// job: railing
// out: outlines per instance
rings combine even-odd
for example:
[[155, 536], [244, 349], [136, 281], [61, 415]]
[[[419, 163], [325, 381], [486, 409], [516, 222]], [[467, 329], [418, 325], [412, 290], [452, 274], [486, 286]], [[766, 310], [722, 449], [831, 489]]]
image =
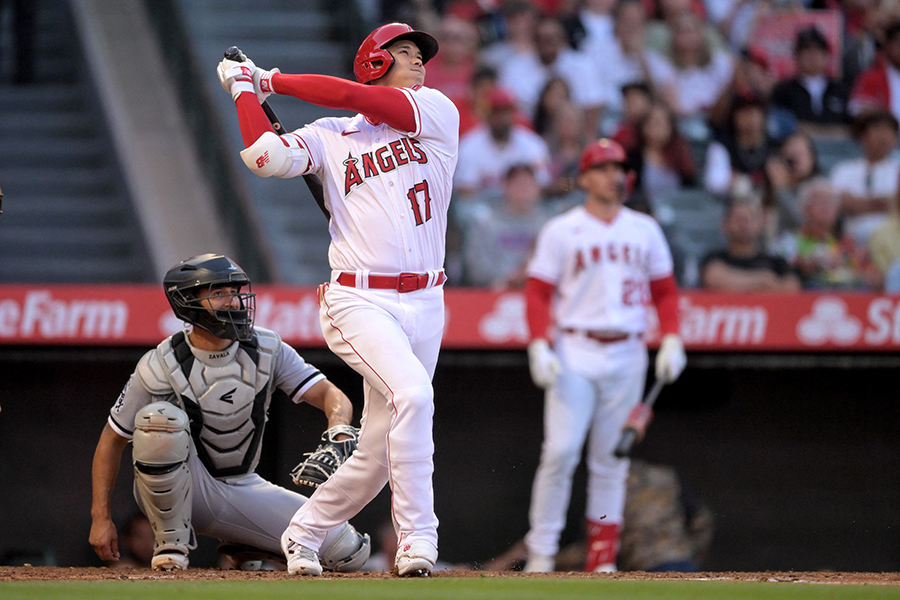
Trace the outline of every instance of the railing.
[[173, 0], [147, 0], [146, 5], [151, 22], [155, 28], [176, 86], [204, 168], [212, 184], [218, 208], [232, 242], [237, 250], [236, 260], [259, 281], [278, 281], [280, 277], [263, 229], [243, 182], [236, 174], [234, 165], [228, 157], [226, 141], [207, 92], [199, 82], [203, 81], [188, 45], [180, 13]]

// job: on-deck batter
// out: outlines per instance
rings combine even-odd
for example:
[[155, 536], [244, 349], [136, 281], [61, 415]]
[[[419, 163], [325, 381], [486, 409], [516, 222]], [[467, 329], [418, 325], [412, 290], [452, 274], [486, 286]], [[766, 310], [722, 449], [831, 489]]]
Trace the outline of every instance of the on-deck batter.
[[672, 259], [662, 231], [653, 218], [622, 206], [625, 187], [625, 151], [618, 143], [603, 138], [586, 146], [579, 163], [579, 184], [588, 193], [584, 203], [550, 220], [538, 236], [534, 255], [528, 267], [527, 316], [532, 338], [528, 348], [530, 371], [536, 385], [546, 389], [544, 415], [544, 441], [532, 491], [526, 572], [552, 571], [571, 495], [572, 477], [589, 431], [590, 439], [587, 454], [588, 482], [586, 514], [588, 540], [587, 571], [614, 571], [624, 504], [628, 461], [612, 455], [621, 430], [632, 408], [640, 401], [649, 360], [642, 337], [647, 321], [647, 303], [656, 305], [663, 337], [656, 363], [656, 377], [674, 382], [687, 362], [678, 333], [677, 290], [672, 271]]
[[[245, 146], [242, 156], [249, 168], [261, 176], [291, 177], [314, 172], [322, 179], [329, 214], [331, 282], [320, 286], [320, 323], [329, 348], [363, 376], [365, 402], [357, 451], [315, 493], [286, 530], [282, 544], [291, 574], [322, 574], [317, 553], [328, 530], [359, 512], [389, 482], [392, 490], [392, 515], [399, 543], [394, 570], [400, 575], [429, 575], [437, 556], [437, 524], [433, 497], [432, 380], [441, 341], [444, 319], [443, 293], [445, 241], [452, 177], [457, 161], [459, 115], [453, 103], [440, 92], [424, 87], [425, 63], [437, 53], [437, 43], [431, 35], [397, 22], [377, 28], [362, 42], [353, 64], [357, 83], [327, 76], [281, 74], [225, 59], [217, 68], [224, 88], [234, 96]], [[357, 111], [355, 118], [322, 118], [280, 138], [274, 133], [259, 104], [270, 93], [290, 95], [324, 107]]]

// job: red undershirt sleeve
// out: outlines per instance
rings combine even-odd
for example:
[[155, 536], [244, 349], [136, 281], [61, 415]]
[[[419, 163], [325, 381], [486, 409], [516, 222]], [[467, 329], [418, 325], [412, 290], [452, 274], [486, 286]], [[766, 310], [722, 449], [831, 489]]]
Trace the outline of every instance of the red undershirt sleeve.
[[530, 339], [543, 338], [548, 339], [548, 330], [552, 322], [550, 313], [552, 297], [555, 290], [554, 285], [533, 277], [528, 277], [526, 284], [525, 292], [526, 300], [526, 317], [530, 332]]
[[679, 310], [678, 301], [679, 297], [677, 285], [673, 275], [650, 281], [650, 289], [652, 301], [656, 308], [660, 326], [660, 335], [673, 334], [679, 335]]
[[242, 138], [245, 148], [251, 146], [261, 135], [267, 131], [274, 131], [259, 102], [255, 93], [249, 92], [242, 92], [235, 102]]
[[405, 132], [417, 131], [415, 113], [406, 96], [400, 89], [390, 87], [365, 85], [332, 76], [304, 74], [302, 75], [275, 73], [271, 80], [273, 90], [278, 94], [289, 95], [326, 108], [349, 110], [360, 113], [375, 121], [385, 123], [395, 129]]

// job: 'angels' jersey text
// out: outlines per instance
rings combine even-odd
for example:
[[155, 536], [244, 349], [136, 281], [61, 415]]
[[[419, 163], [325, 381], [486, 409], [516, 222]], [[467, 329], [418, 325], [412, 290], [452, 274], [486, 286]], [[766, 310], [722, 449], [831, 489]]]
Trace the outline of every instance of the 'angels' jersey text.
[[349, 195], [354, 188], [364, 183], [365, 178], [377, 176], [381, 173], [388, 173], [411, 162], [422, 164], [428, 163], [428, 157], [416, 139], [404, 137], [389, 144], [381, 147], [374, 151], [361, 153], [360, 159], [350, 154], [344, 162], [345, 174], [344, 196]]
[[672, 258], [661, 229], [653, 218], [624, 207], [612, 222], [601, 221], [587, 212], [583, 206], [578, 206], [552, 219], [538, 237], [535, 252], [528, 269], [529, 275], [554, 285], [557, 295], [552, 310], [555, 323], [562, 329], [601, 330], [634, 333], [644, 332], [647, 324], [647, 306], [651, 301], [650, 282], [671, 275], [673, 266]]

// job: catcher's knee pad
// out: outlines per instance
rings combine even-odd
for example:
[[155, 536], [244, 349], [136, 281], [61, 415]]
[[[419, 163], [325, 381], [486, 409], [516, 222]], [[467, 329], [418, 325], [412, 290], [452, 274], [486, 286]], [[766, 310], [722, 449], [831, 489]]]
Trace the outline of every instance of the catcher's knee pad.
[[192, 479], [188, 462], [190, 443], [187, 415], [177, 406], [164, 402], [156, 402], [143, 408], [136, 414], [133, 444], [133, 454], [136, 490], [143, 504], [145, 513], [153, 526], [156, 539], [156, 553], [166, 550], [179, 550], [186, 553], [188, 549], [196, 546], [191, 525]]
[[359, 570], [369, 558], [371, 550], [371, 542], [369, 534], [359, 534], [353, 526], [347, 523], [337, 538], [326, 548], [321, 550], [321, 562], [324, 569], [339, 572], [350, 572]]

